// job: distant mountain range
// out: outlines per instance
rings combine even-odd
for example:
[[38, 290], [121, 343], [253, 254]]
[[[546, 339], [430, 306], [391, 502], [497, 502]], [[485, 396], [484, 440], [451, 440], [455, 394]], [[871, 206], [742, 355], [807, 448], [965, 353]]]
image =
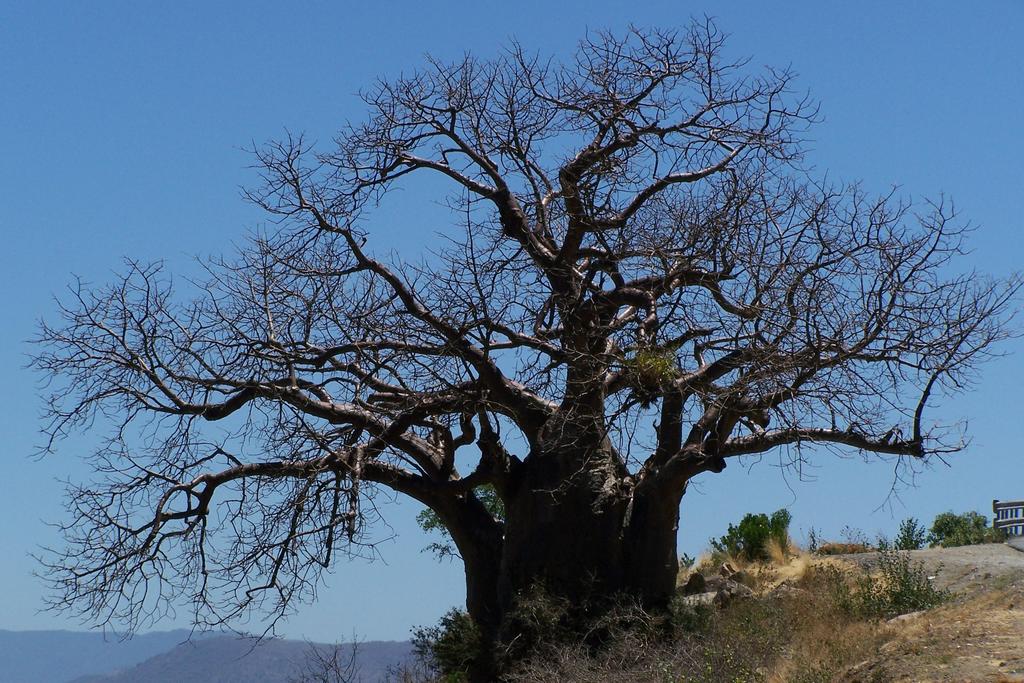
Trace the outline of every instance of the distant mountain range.
[[[10, 683], [285, 683], [297, 674], [311, 647], [327, 653], [334, 646], [279, 639], [256, 640], [221, 634], [191, 634], [186, 630], [148, 633], [126, 640], [102, 633], [62, 631], [0, 631], [0, 682]], [[356, 652], [359, 680], [369, 683], [383, 680], [389, 670], [411, 658], [411, 646], [408, 642], [374, 641], [359, 643]], [[350, 646], [343, 646], [342, 659], [348, 656]]]

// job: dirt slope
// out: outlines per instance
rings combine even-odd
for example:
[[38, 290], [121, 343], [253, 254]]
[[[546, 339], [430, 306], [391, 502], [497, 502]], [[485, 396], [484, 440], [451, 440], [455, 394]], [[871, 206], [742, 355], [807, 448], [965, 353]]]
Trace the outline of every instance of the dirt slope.
[[[912, 552], [913, 560], [922, 562], [939, 586], [955, 591], [959, 597], [952, 603], [928, 612], [905, 616], [888, 623], [885, 641], [876, 655], [852, 668], [840, 680], [849, 682], [932, 681], [954, 682], [971, 681], [1024, 682], [1024, 553], [1000, 544], [944, 549], [930, 549]], [[869, 555], [848, 557], [859, 563], [871, 560]]]

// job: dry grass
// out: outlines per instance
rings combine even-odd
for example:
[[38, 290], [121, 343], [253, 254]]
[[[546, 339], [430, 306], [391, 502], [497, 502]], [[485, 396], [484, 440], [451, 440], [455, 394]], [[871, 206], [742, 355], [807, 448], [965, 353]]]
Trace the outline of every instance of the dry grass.
[[[645, 623], [626, 614], [607, 631], [609, 637], [601, 648], [575, 643], [553, 645], [518, 667], [506, 680], [510, 683], [700, 683], [737, 682], [792, 683], [920, 681], [995, 681], [1024, 683], [1024, 652], [1020, 651], [1020, 633], [1024, 633], [1024, 573], [1009, 569], [995, 575], [996, 566], [975, 567], [986, 579], [986, 588], [930, 610], [891, 620], [868, 616], [844, 603], [839, 585], [855, 590], [864, 584], [864, 567], [841, 558], [816, 556], [792, 547], [788, 553], [773, 554], [775, 563], [734, 563], [735, 569], [743, 569], [755, 587], [755, 597], [730, 603], [724, 610], [678, 606], [673, 622]], [[716, 574], [723, 558], [705, 558], [702, 564]], [[885, 584], [881, 575], [871, 585]]]
[[[806, 683], [829, 680], [865, 658], [883, 642], [884, 628], [840, 613], [823, 572], [814, 570], [824, 567], [849, 567], [831, 558], [817, 558], [801, 551], [774, 554], [779, 563], [736, 563], [732, 565], [748, 574], [756, 588], [757, 597], [730, 605], [727, 609], [676, 613], [676, 631], [667, 637], [651, 638], [648, 633], [626, 629], [616, 635], [604, 650], [591, 651], [574, 644], [551, 649], [542, 657], [524, 663], [509, 680], [518, 683], [596, 683], [604, 681], [714, 683], [721, 681], [758, 681]], [[710, 562], [705, 557], [704, 566], [717, 571], [722, 557]]]
[[1024, 652], [1020, 651], [1021, 635], [1024, 631], [1024, 575], [1009, 576], [995, 580], [992, 589], [922, 614], [915, 618], [886, 623], [885, 640], [877, 656], [869, 657], [850, 670], [844, 680], [929, 681], [954, 680], [1024, 682]]
[[[588, 651], [578, 646], [555, 647], [545, 656], [524, 664], [509, 681], [545, 683], [652, 682], [709, 683], [723, 681], [779, 683], [817, 683], [836, 680], [888, 681], [889, 658], [879, 658], [879, 650], [905, 659], [929, 650], [921, 621], [910, 619], [888, 622], [849, 610], [836, 586], [854, 586], [865, 570], [842, 559], [812, 555], [791, 547], [787, 553], [773, 551], [773, 563], [745, 563], [723, 558], [751, 577], [757, 593], [753, 599], [737, 602], [722, 611], [712, 610], [696, 616], [669, 637], [651, 638], [646, 634], [624, 630], [602, 651]], [[974, 602], [967, 609], [971, 612], [989, 608], [1005, 598], [994, 596], [991, 603]], [[935, 612], [947, 620], [963, 619], [953, 606]], [[701, 562], [713, 574], [723, 560], [721, 556]]]
[[767, 542], [765, 548], [769, 558], [771, 565], [782, 565], [786, 564], [789, 558], [797, 548], [793, 541], [787, 536], [786, 540], [782, 542], [775, 538], [770, 538]]
[[840, 675], [847, 669], [874, 653], [885, 641], [884, 629], [873, 623], [836, 619], [826, 611], [816, 611], [810, 614], [795, 614], [794, 634], [785, 655], [776, 660], [763, 679], [767, 683], [810, 683], [814, 681], [829, 681]]
[[864, 543], [842, 542], [830, 542], [822, 545], [817, 549], [816, 554], [824, 556], [860, 554], [874, 552], [876, 549]]
[[[762, 597], [736, 603], [724, 610], [707, 612], [692, 630], [678, 631], [668, 638], [650, 638], [642, 633], [623, 631], [602, 651], [589, 651], [575, 644], [552, 649], [544, 657], [525, 662], [508, 680], [513, 683], [563, 683], [636, 682], [718, 683], [722, 681], [810, 683], [830, 680], [866, 658], [884, 642], [885, 628], [877, 624], [859, 621], [837, 613], [827, 592], [804, 579], [797, 589], [783, 596]], [[790, 563], [786, 573], [792, 577], [801, 564]]]
[[[736, 567], [751, 576], [759, 593], [766, 594], [782, 585], [793, 585], [804, 579], [806, 575], [814, 569], [828, 567], [844, 572], [851, 572], [855, 569], [850, 563], [838, 558], [817, 556], [801, 549], [794, 545], [790, 545], [786, 553], [777, 548], [772, 549], [772, 561], [768, 563], [749, 563]], [[685, 583], [685, 575], [681, 581]]]
[[693, 572], [698, 572], [707, 576], [717, 575], [723, 564], [727, 564], [754, 577], [758, 585], [766, 590], [770, 590], [780, 584], [799, 580], [811, 565], [848, 566], [841, 560], [813, 554], [801, 548], [790, 538], [784, 545], [775, 539], [770, 539], [765, 546], [770, 562], [751, 562], [742, 557], [720, 552], [705, 552], [698, 556], [691, 571], [681, 571], [676, 584], [682, 587]]

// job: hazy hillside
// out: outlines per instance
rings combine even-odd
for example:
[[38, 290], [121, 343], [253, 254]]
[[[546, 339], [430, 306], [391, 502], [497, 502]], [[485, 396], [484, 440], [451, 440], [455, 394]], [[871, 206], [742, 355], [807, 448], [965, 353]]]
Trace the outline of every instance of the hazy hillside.
[[116, 634], [104, 634], [96, 632], [50, 631], [0, 631], [0, 679], [5, 683], [64, 683], [82, 675], [106, 672], [134, 665], [180, 644], [189, 637], [189, 631], [183, 630], [143, 634], [122, 642]]
[[[298, 666], [308, 654], [309, 644], [300, 641], [270, 640], [259, 642], [227, 636], [217, 636], [181, 644], [171, 650], [152, 657], [134, 666], [114, 673], [76, 678], [73, 683], [196, 683], [284, 683], [297, 672]], [[411, 646], [406, 642], [365, 642], [358, 645], [359, 672], [363, 681], [370, 683], [383, 679], [388, 670], [409, 656]]]
[[[309, 644], [300, 641], [268, 640], [254, 646], [254, 641], [223, 635], [195, 635], [189, 640], [189, 631], [183, 630], [143, 634], [124, 641], [98, 633], [63, 631], [30, 631], [20, 632], [0, 630], [0, 683], [182, 683], [284, 683], [296, 670], [296, 665], [307, 655]], [[359, 644], [358, 657], [362, 679], [368, 683], [382, 679], [388, 668], [409, 657], [410, 645], [406, 642], [368, 642]]]

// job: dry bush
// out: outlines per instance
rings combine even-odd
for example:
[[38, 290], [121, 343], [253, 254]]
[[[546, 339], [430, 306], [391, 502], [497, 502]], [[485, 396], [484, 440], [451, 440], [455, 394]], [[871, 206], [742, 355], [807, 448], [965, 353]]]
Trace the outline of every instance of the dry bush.
[[843, 542], [829, 542], [817, 547], [816, 554], [824, 556], [854, 554], [873, 552], [876, 549], [865, 543]]
[[814, 574], [824, 582], [824, 590], [830, 595], [834, 605], [838, 610], [863, 619], [891, 618], [906, 613], [930, 609], [950, 600], [953, 596], [949, 591], [939, 589], [934, 585], [922, 563], [912, 561], [908, 553], [890, 550], [882, 550], [868, 567], [861, 567], [845, 572], [834, 568], [818, 568]]
[[853, 583], [858, 571], [842, 562], [818, 559], [802, 552], [777, 565], [760, 563], [746, 568], [759, 588], [759, 597], [735, 602], [725, 609], [676, 607], [673, 614], [673, 631], [668, 634], [628, 628], [608, 631], [608, 639], [601, 648], [573, 644], [551, 647], [544, 654], [521, 663], [506, 680], [510, 683], [535, 683], [662, 682], [709, 683], [723, 681], [762, 681], [766, 683], [807, 683], [831, 680], [870, 656], [891, 634], [885, 625], [845, 610], [840, 602], [835, 582]]
[[822, 633], [828, 624], [835, 624], [817, 602], [816, 596], [797, 594], [791, 597], [754, 599], [738, 602], [723, 611], [682, 609], [675, 614], [676, 631], [670, 637], [653, 638], [641, 631], [624, 630], [614, 634], [605, 647], [595, 650], [575, 644], [550, 649], [545, 655], [522, 663], [506, 680], [512, 683], [562, 683], [685, 681], [689, 683], [711, 683], [721, 681], [766, 681], [782, 660], [789, 660], [793, 651], [817, 652], [820, 646], [795, 648], [794, 643], [805, 633], [817, 633], [816, 642], [844, 642], [844, 637]]
[[797, 547], [791, 538], [787, 536], [785, 539], [771, 538], [766, 542], [765, 549], [769, 564], [776, 566], [786, 564], [791, 556], [797, 552]]

